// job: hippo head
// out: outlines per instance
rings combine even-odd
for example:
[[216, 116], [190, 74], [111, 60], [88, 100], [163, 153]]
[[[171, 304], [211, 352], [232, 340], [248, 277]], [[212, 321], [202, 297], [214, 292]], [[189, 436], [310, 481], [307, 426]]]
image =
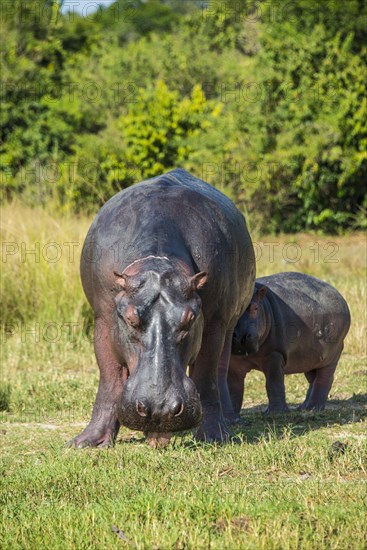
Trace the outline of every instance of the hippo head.
[[267, 291], [266, 287], [262, 286], [255, 289], [252, 299], [248, 307], [238, 321], [233, 333], [232, 344], [232, 353], [236, 355], [247, 355], [255, 353], [259, 350], [259, 343], [264, 331], [264, 317], [261, 311], [261, 303]]
[[124, 386], [119, 414], [120, 422], [130, 428], [146, 432], [163, 433], [179, 431], [192, 428], [200, 423], [202, 414], [199, 396], [193, 382], [186, 374], [187, 366], [193, 363], [200, 350], [203, 330], [203, 317], [201, 309], [201, 300], [197, 292], [203, 287], [207, 279], [207, 274], [203, 272], [195, 274], [182, 262], [172, 262], [167, 258], [149, 257], [130, 264], [123, 273], [115, 273], [116, 281], [121, 290], [115, 299], [118, 323], [119, 339], [124, 347], [129, 376]]

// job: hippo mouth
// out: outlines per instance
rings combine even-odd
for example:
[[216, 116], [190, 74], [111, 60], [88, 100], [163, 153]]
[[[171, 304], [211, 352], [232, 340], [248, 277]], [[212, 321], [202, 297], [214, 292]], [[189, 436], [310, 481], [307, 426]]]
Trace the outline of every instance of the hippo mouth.
[[251, 342], [246, 341], [248, 342], [241, 343], [237, 343], [239, 344], [233, 343], [232, 346], [231, 353], [235, 355], [247, 356], [250, 355], [257, 353], [259, 349], [259, 345], [257, 341]]
[[247, 356], [248, 354], [248, 352], [239, 346], [232, 346], [231, 353], [235, 355], [240, 355]]
[[256, 343], [252, 343], [254, 344], [250, 344], [246, 345], [246, 349], [245, 349], [243, 354], [247, 356], [248, 355], [254, 354], [258, 352], [259, 348], [259, 345]]
[[190, 430], [198, 426], [202, 419], [202, 409], [199, 399], [193, 398], [186, 403], [183, 412], [178, 416], [161, 417], [157, 413], [153, 414], [150, 412], [143, 416], [138, 415], [136, 412], [137, 404], [129, 402], [127, 403], [122, 400], [121, 407], [119, 408], [118, 415], [120, 423], [130, 429], [146, 432], [164, 433], [179, 432]]

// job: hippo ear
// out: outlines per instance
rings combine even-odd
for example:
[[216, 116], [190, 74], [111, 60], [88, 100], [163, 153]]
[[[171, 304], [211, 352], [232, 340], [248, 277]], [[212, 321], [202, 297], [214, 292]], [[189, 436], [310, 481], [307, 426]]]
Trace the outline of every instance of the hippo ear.
[[267, 287], [263, 286], [259, 288], [256, 293], [257, 300], [258, 302], [262, 301], [265, 296], [267, 292]]
[[195, 291], [201, 289], [206, 283], [208, 279], [208, 275], [206, 272], [202, 271], [190, 278], [190, 286], [191, 290]]
[[115, 279], [116, 283], [124, 290], [126, 290], [128, 286], [128, 275], [114, 271]]

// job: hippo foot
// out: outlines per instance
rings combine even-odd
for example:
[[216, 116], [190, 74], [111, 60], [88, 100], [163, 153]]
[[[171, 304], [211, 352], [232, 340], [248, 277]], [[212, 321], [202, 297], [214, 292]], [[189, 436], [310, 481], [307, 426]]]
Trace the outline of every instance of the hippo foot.
[[170, 443], [171, 435], [170, 433], [163, 433], [151, 432], [149, 433], [145, 433], [146, 439], [149, 446], [156, 449], [157, 448], [164, 448]]
[[118, 427], [113, 429], [99, 429], [90, 425], [88, 425], [83, 432], [68, 442], [67, 445], [70, 448], [74, 448], [79, 449], [87, 447], [98, 447], [102, 448], [113, 447], [115, 442], [116, 437], [118, 432]]
[[195, 438], [197, 441], [201, 441], [209, 443], [224, 443], [228, 441], [230, 436], [227, 425], [224, 423], [218, 424], [214, 425], [215, 424], [205, 427], [201, 427], [197, 430], [195, 434]]
[[80, 435], [74, 438], [67, 442], [67, 447], [71, 448], [80, 449], [88, 447], [95, 447], [106, 448], [114, 446], [114, 440], [111, 436], [107, 436], [103, 438], [85, 437], [85, 438]]
[[297, 411], [310, 411], [319, 412], [325, 409], [325, 403], [319, 403], [305, 402], [303, 403], [297, 407]]
[[202, 422], [199, 427], [196, 431], [195, 436], [196, 441], [204, 441], [210, 443], [216, 442], [223, 443], [229, 440], [230, 433], [229, 432], [228, 426], [222, 414], [218, 414], [218, 407], [214, 407], [203, 411], [203, 418]]
[[241, 420], [239, 415], [235, 413], [224, 413], [224, 417], [226, 422], [230, 425], [235, 425], [241, 422], [239, 421]]
[[288, 413], [291, 411], [290, 410], [286, 404], [281, 404], [277, 405], [269, 405], [265, 411], [264, 412], [265, 415], [282, 414]]

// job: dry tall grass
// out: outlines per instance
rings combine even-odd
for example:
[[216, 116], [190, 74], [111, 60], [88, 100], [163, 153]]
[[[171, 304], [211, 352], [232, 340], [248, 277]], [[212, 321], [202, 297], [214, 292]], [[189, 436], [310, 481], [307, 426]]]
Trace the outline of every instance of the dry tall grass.
[[26, 323], [32, 319], [40, 322], [55, 321], [62, 322], [79, 320], [85, 301], [79, 277], [79, 263], [82, 244], [90, 223], [90, 219], [52, 216], [40, 208], [31, 209], [15, 201], [13, 204], [4, 206], [1, 210], [2, 272], [1, 282], [2, 300], [2, 322], [9, 324], [16, 322]]
[[[2, 271], [1, 284], [1, 322], [9, 327], [15, 323], [41, 322], [78, 323], [76, 331], [89, 314], [79, 279], [79, 261], [83, 241], [92, 219], [84, 217], [71, 217], [50, 215], [40, 208], [32, 209], [16, 202], [1, 208]], [[360, 356], [366, 354], [366, 236], [360, 233], [342, 237], [333, 237], [313, 235], [286, 235], [254, 238], [258, 276], [289, 270], [308, 273], [330, 282], [344, 295], [351, 309], [352, 323], [345, 349], [347, 353]]]

